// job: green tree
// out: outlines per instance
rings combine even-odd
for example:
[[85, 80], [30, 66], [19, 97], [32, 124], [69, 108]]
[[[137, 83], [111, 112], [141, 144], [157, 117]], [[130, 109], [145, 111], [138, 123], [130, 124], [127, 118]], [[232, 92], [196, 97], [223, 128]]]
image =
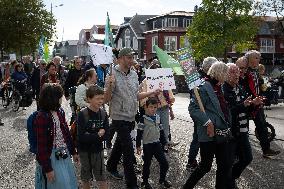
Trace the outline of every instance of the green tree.
[[41, 35], [47, 37], [47, 39], [51, 39], [55, 31], [56, 21], [51, 13], [46, 9], [44, 4], [42, 0], [0, 0], [0, 48], [3, 59], [3, 52], [14, 52], [22, 54], [29, 54], [36, 51]]
[[225, 62], [227, 61], [227, 52], [234, 46], [238, 52], [248, 48], [252, 48], [254, 44], [253, 40], [257, 32], [258, 28], [258, 23], [250, 13], [253, 5], [251, 0], [203, 0], [200, 8], [199, 8], [194, 16], [193, 21], [189, 28], [188, 27], [187, 35], [194, 51], [194, 57], [199, 61], [208, 56], [223, 57]]

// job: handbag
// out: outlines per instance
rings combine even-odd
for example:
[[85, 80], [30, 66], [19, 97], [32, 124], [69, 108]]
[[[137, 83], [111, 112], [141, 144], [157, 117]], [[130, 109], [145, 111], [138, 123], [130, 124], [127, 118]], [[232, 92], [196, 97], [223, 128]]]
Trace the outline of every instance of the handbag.
[[230, 141], [233, 138], [232, 133], [230, 128], [226, 128], [228, 129], [215, 129], [215, 135], [216, 143], [219, 144], [225, 143]]

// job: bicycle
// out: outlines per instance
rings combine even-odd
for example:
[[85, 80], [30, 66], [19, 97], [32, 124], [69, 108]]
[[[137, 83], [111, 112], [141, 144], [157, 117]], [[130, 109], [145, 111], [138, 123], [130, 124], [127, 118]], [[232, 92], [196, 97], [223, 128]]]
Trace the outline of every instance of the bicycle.
[[12, 91], [13, 91], [11, 82], [8, 81], [8, 82], [4, 84], [2, 94], [2, 104], [4, 108], [7, 108], [10, 104], [12, 101]]

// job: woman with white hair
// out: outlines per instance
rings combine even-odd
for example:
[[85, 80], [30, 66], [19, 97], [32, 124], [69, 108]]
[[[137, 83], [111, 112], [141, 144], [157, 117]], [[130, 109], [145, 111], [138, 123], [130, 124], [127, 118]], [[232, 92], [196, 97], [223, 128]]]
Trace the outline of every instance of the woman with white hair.
[[199, 92], [204, 108], [204, 110], [200, 107], [196, 96], [193, 93], [189, 107], [189, 111], [190, 115], [195, 121], [197, 128], [198, 139], [200, 146], [200, 151], [201, 161], [199, 165], [190, 176], [183, 187], [185, 189], [192, 189], [197, 183], [206, 173], [210, 171], [214, 157], [215, 155], [217, 164], [216, 181], [216, 188], [226, 188], [228, 185], [230, 166], [230, 160], [228, 154], [229, 150], [230, 130], [231, 116], [228, 107], [221, 89], [221, 84], [223, 84], [227, 76], [228, 67], [223, 62], [215, 62], [210, 68], [208, 72], [208, 77], [203, 85], [199, 86]]
[[[247, 60], [248, 64], [248, 69], [246, 73], [246, 77], [244, 81], [246, 84], [244, 85], [245, 87], [246, 92], [253, 97], [253, 98], [258, 97], [262, 100], [266, 100], [260, 96], [260, 76], [258, 72], [259, 65], [261, 56], [260, 52], [259, 52], [255, 50], [251, 50], [246, 53], [245, 56]], [[258, 106], [252, 114], [253, 120], [255, 124], [256, 128], [256, 131], [259, 137], [257, 138], [259, 139], [263, 154], [264, 159], [265, 158], [277, 155], [281, 152], [278, 150], [273, 150], [270, 146], [269, 135], [267, 127], [269, 124], [266, 120], [264, 112], [263, 106]]]
[[[198, 163], [196, 159], [197, 156], [199, 151], [199, 145], [196, 126], [195, 120], [193, 120], [194, 124], [194, 131], [192, 135], [192, 140], [190, 146], [188, 157], [188, 161], [186, 167], [188, 170], [192, 170], [196, 168], [198, 165]], [[203, 62], [199, 71], [201, 78], [209, 77], [207, 75], [207, 73], [208, 71], [213, 64], [219, 61], [214, 57], [206, 57], [203, 61]]]

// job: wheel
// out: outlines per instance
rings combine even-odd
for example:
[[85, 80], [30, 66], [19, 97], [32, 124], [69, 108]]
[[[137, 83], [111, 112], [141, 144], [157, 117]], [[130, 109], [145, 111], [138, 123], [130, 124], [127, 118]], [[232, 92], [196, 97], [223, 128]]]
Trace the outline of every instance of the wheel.
[[10, 102], [9, 97], [9, 92], [7, 88], [3, 91], [2, 102], [2, 104], [4, 108], [7, 108], [8, 107]]
[[[275, 132], [275, 128], [271, 125], [272, 124], [266, 123], [266, 127], [268, 128], [268, 141], [270, 142], [274, 140], [276, 136]], [[255, 135], [258, 140], [259, 140], [259, 136], [256, 129], [255, 130]]]
[[13, 97], [12, 95], [13, 100], [12, 103], [13, 101], [12, 105], [13, 103], [12, 110], [16, 112], [17, 111], [19, 110], [20, 104], [20, 99], [21, 101], [20, 96], [18, 93], [19, 92], [14, 92]]

